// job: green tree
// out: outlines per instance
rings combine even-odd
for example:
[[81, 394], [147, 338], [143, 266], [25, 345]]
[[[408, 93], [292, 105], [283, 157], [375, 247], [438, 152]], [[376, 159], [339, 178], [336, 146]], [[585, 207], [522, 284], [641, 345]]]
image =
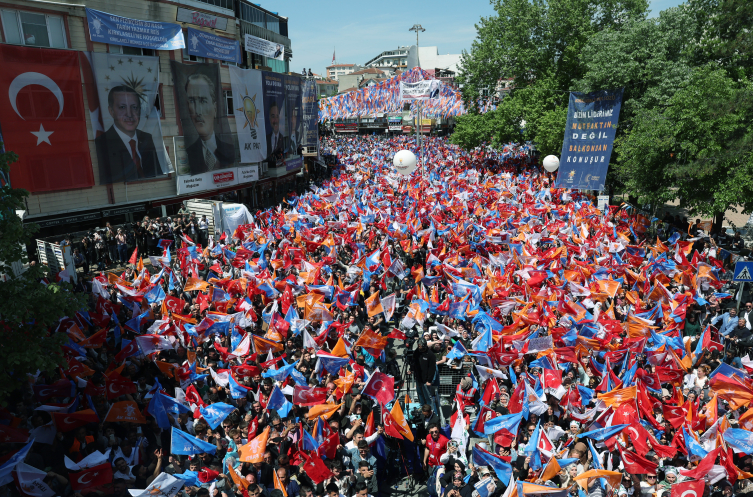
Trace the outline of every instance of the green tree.
[[[0, 403], [6, 404], [10, 393], [28, 383], [27, 375], [39, 371], [53, 374], [57, 366], [65, 365], [60, 346], [68, 340], [67, 335], [53, 333], [56, 324], [63, 316], [71, 316], [86, 305], [85, 296], [71, 292], [71, 284], [52, 283], [45, 285], [39, 282], [49, 274], [45, 267], [38, 265], [29, 265], [26, 271], [19, 276], [0, 282], [0, 326], [4, 337], [0, 344]], [[29, 192], [6, 185], [0, 191], [0, 273], [13, 276], [11, 265], [14, 261], [28, 262], [24, 244], [32, 241], [32, 237], [38, 229], [36, 225], [23, 223], [14, 211], [26, 209], [24, 200]], [[19, 157], [12, 152], [0, 153], [0, 171], [5, 177], [9, 177], [10, 167]]]
[[631, 128], [619, 142], [617, 172], [629, 191], [641, 197], [643, 201], [658, 205], [677, 199], [692, 212], [716, 217], [717, 225], [721, 225], [723, 213], [732, 206], [740, 204], [745, 211], [753, 210], [753, 140], [749, 126], [753, 116], [753, 85], [748, 81], [736, 82], [726, 72], [712, 63], [692, 70], [687, 82], [667, 100], [666, 105], [638, 111]]
[[[472, 114], [477, 112], [477, 101], [495, 93], [500, 80], [513, 79], [513, 89], [499, 104], [496, 110], [481, 118], [466, 116], [457, 119], [456, 133], [463, 135], [454, 140], [466, 148], [479, 144], [478, 139], [502, 143], [532, 140], [543, 153], [559, 153], [564, 133], [568, 95], [574, 81], [584, 76], [585, 67], [580, 57], [581, 51], [593, 35], [606, 29], [617, 29], [632, 20], [644, 19], [649, 4], [644, 0], [493, 0], [495, 15], [483, 18], [476, 26], [478, 33], [470, 51], [463, 54], [458, 78], [466, 104]], [[481, 132], [474, 130], [476, 126], [481, 126]]]

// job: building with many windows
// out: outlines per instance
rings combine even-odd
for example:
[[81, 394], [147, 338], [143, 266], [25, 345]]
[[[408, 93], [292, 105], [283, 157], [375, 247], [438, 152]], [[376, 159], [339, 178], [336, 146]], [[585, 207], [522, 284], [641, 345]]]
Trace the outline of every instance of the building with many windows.
[[375, 68], [387, 72], [394, 72], [395, 67], [396, 68], [401, 71], [407, 70], [407, 57], [410, 46], [400, 46], [395, 49], [387, 50], [382, 52], [368, 61], [364, 65], [365, 68]]
[[327, 72], [327, 79], [338, 80], [341, 76], [345, 75], [350, 74], [357, 71], [362, 69], [362, 67], [358, 65], [354, 64], [334, 64], [326, 68]]
[[[58, 166], [46, 163], [47, 179], [40, 179], [37, 170], [19, 171], [18, 164], [11, 165], [11, 179], [20, 172], [25, 176], [16, 186], [20, 187], [31, 178], [35, 182], [27, 201], [26, 220], [40, 224], [40, 237], [91, 229], [109, 222], [114, 225], [139, 219], [145, 215], [161, 216], [175, 212], [183, 200], [227, 194], [253, 207], [271, 205], [295, 187], [297, 169], [289, 169], [274, 177], [267, 176], [262, 164], [241, 164], [237, 147], [237, 124], [234, 112], [240, 104], [233, 101], [229, 72], [232, 65], [286, 74], [293, 56], [287, 18], [245, 0], [178, 0], [171, 2], [152, 0], [128, 0], [122, 3], [103, 0], [0, 0], [0, 57], [0, 63], [5, 63], [11, 51], [16, 60], [27, 51], [32, 56], [44, 47], [66, 52], [123, 55], [118, 63], [135, 63], [134, 56], [148, 56], [158, 69], [152, 78], [159, 83], [154, 105], [158, 122], [153, 125], [161, 132], [162, 140], [153, 144], [158, 151], [164, 146], [170, 172], [134, 181], [104, 182], [99, 164], [97, 138], [103, 134], [100, 116], [108, 112], [107, 104], [101, 109], [97, 85], [84, 75], [75, 90], [53, 90], [27, 88], [18, 92], [17, 119], [26, 119], [34, 113], [48, 113], [56, 129], [42, 129], [33, 132], [37, 150], [62, 150], [65, 145], [60, 138], [71, 114], [81, 114], [83, 139], [91, 157], [84, 166], [60, 154]], [[217, 65], [220, 101], [212, 101], [211, 113], [228, 120], [228, 133], [235, 141], [235, 164], [229, 156], [230, 166], [236, 166], [235, 175], [222, 174], [208, 175], [209, 187], [195, 192], [179, 193], [177, 172], [180, 163], [187, 115], [182, 115], [171, 66], [172, 62]], [[186, 48], [170, 49], [141, 48], [128, 43], [117, 44], [93, 41], [92, 23], [87, 16], [89, 9], [134, 20], [134, 24], [167, 23], [184, 34]], [[204, 36], [239, 46], [240, 63], [188, 54], [189, 47], [196, 48], [196, 41], [185, 36], [188, 29], [197, 30]], [[273, 58], [245, 51], [246, 33], [279, 46], [283, 55]], [[6, 139], [6, 149], [28, 156], [36, 148], [16, 149], [8, 138], [8, 123], [16, 118], [12, 111], [0, 113], [0, 127]], [[146, 152], [131, 145], [132, 149], [122, 148], [140, 171], [147, 162]], [[38, 98], [52, 109], [60, 109], [57, 120], [53, 111], [33, 108], [34, 98]], [[76, 182], [77, 175], [89, 178], [85, 187]], [[14, 103], [0, 102], [0, 108], [9, 109]], [[46, 93], [40, 97], [34, 97], [33, 92]], [[14, 49], [1, 51], [10, 44]], [[256, 168], [256, 174], [244, 174]], [[85, 59], [68, 57], [72, 61]]]

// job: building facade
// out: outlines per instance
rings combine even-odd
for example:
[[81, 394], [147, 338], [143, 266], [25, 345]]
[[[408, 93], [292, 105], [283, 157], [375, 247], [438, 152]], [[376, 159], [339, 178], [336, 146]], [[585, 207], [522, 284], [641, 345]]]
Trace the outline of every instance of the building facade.
[[382, 52], [368, 61], [364, 65], [365, 68], [375, 68], [387, 72], [392, 72], [396, 69], [403, 71], [407, 69], [407, 57], [410, 46], [400, 46], [395, 49], [387, 50]]
[[[154, 80], [159, 82], [155, 105], [162, 141], [153, 143], [156, 150], [165, 149], [169, 172], [150, 179], [107, 182], [102, 176], [97, 138], [103, 134], [101, 118], [110, 108], [98, 109], [97, 86], [84, 76], [73, 99], [80, 100], [86, 123], [85, 147], [89, 152], [91, 170], [82, 173], [92, 178], [88, 187], [60, 189], [53, 177], [45, 188], [33, 188], [27, 201], [26, 220], [40, 224], [40, 237], [88, 229], [110, 222], [116, 224], [140, 219], [143, 215], [160, 216], [173, 213], [184, 199], [228, 195], [253, 207], [270, 205], [295, 188], [296, 175], [301, 167], [270, 175], [264, 163], [240, 164], [235, 111], [242, 102], [233, 102], [229, 70], [232, 65], [281, 73], [288, 72], [292, 52], [286, 18], [244, 0], [129, 0], [125, 2], [98, 0], [0, 0], [1, 31], [0, 47], [12, 45], [14, 53], [39, 53], [38, 48], [47, 47], [61, 51], [113, 55], [113, 66], [144, 61], [133, 57], [153, 57], [148, 60], [158, 68]], [[235, 139], [235, 161], [230, 151], [228, 159], [229, 167], [235, 167], [235, 174], [215, 174], [213, 185], [210, 172], [209, 187], [193, 193], [179, 191], [177, 172], [180, 165], [187, 109], [182, 113], [171, 65], [177, 62], [185, 65], [200, 64], [217, 70], [220, 100], [209, 110], [227, 121], [227, 135]], [[86, 9], [93, 9], [106, 16], [121, 16], [147, 28], [149, 23], [170, 23], [183, 33], [186, 48], [160, 50], [133, 46], [128, 43], [103, 43], [95, 41]], [[234, 62], [188, 54], [197, 46], [196, 33], [238, 46], [239, 59]], [[247, 34], [278, 46], [277, 57], [260, 55], [244, 49]], [[46, 147], [56, 143], [54, 134], [40, 129], [37, 147]], [[137, 153], [129, 154], [128, 159], [135, 157], [139, 171], [146, 168], [149, 153], [139, 148]], [[23, 89], [18, 94], [18, 115], [32, 111], [22, 104]], [[25, 149], [15, 150], [6, 133], [5, 148], [23, 156]], [[70, 98], [66, 89], [59, 98], [62, 113], [64, 99]], [[0, 114], [0, 128], [7, 132], [6, 119]], [[31, 176], [35, 171], [15, 171]], [[76, 171], [82, 172], [82, 165], [76, 164]]]
[[359, 65], [353, 64], [334, 64], [326, 68], [327, 74], [327, 79], [335, 80], [337, 81], [341, 76], [353, 73], [363, 68]]

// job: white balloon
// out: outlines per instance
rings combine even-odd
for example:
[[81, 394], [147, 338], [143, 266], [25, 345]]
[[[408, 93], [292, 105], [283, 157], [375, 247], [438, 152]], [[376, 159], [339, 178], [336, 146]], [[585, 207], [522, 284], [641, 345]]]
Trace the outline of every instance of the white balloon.
[[415, 155], [410, 150], [400, 150], [393, 156], [393, 163], [398, 173], [407, 176], [417, 169], [417, 160]]
[[544, 158], [543, 162], [543, 166], [545, 170], [549, 172], [553, 172], [557, 170], [559, 166], [559, 158], [553, 155], [549, 155]]

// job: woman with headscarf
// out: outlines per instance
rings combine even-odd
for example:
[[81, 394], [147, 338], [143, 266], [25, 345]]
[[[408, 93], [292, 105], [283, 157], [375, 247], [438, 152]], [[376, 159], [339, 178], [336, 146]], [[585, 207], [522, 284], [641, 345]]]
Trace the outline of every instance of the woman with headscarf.
[[664, 476], [665, 476], [664, 480], [659, 483], [659, 487], [663, 489], [670, 490], [673, 485], [677, 482], [678, 470], [673, 467], [669, 466], [664, 469]]

